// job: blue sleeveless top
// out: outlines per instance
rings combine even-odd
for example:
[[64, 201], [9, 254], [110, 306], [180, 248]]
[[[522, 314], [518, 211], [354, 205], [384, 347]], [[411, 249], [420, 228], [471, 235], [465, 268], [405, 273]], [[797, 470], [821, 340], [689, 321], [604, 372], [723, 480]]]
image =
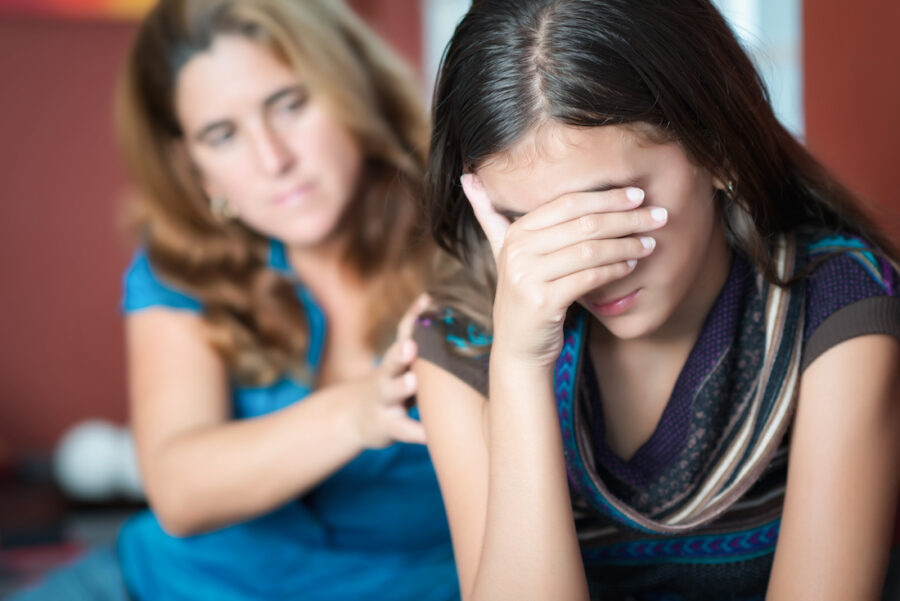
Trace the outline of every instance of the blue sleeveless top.
[[[133, 517], [123, 527], [116, 544], [122, 573], [130, 594], [139, 601], [215, 599], [219, 601], [244, 601], [265, 599], [340, 600], [445, 601], [459, 598], [457, 578], [447, 522], [436, 478], [425, 446], [397, 443], [384, 449], [366, 450], [306, 495], [255, 519], [201, 535], [174, 538], [166, 533], [149, 509]], [[202, 303], [156, 278], [145, 252], [138, 251], [125, 275], [122, 308], [127, 313], [153, 307], [200, 312]], [[301, 401], [312, 391], [308, 384], [285, 378], [268, 387], [232, 387], [233, 418], [246, 419], [264, 415]], [[327, 331], [326, 318], [308, 291], [300, 285], [296, 290], [310, 321], [310, 372], [318, 371]], [[289, 271], [284, 246], [274, 241], [270, 247], [269, 267], [281, 271]], [[416, 408], [410, 414], [418, 419]]]

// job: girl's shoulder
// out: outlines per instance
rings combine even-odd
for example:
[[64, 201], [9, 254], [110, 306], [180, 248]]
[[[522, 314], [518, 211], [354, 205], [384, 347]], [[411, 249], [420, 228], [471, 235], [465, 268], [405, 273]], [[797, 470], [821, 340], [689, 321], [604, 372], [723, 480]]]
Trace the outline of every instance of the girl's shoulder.
[[828, 349], [846, 340], [863, 335], [884, 334], [900, 338], [900, 276], [895, 262], [884, 252], [860, 236], [848, 233], [818, 232], [806, 232], [798, 238], [804, 258], [809, 266], [805, 282], [805, 308], [803, 369]]
[[417, 321], [413, 336], [418, 345], [418, 356], [423, 359], [443, 369], [468, 384], [482, 395], [487, 396], [488, 384], [488, 363], [491, 340], [491, 336], [473, 320], [458, 310], [446, 306], [424, 313]]

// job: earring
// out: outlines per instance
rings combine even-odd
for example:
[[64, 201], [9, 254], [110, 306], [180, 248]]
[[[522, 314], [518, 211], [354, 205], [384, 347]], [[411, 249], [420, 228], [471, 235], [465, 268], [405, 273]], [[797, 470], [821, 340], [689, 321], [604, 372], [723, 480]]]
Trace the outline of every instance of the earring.
[[229, 221], [235, 218], [237, 214], [224, 196], [218, 195], [210, 197], [210, 210], [215, 215], [226, 221]]
[[734, 201], [736, 196], [735, 191], [735, 183], [733, 179], [729, 179], [726, 183], [726, 187], [725, 188], [724, 193], [726, 197], [729, 201]]

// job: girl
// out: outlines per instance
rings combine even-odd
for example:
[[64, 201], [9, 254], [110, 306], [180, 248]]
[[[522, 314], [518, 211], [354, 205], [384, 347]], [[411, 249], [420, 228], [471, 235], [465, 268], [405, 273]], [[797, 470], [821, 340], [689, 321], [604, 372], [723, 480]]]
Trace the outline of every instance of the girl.
[[854, 206], [854, 200], [775, 119], [759, 78], [718, 11], [706, 0], [480, 0], [460, 23], [445, 56], [436, 90], [426, 196], [436, 240], [470, 265], [468, 288], [459, 288], [462, 272], [435, 293], [445, 308], [420, 320], [419, 403], [449, 517], [464, 599], [879, 599], [898, 494], [900, 300], [890, 246]]
[[415, 86], [401, 64], [343, 4], [330, 0], [162, 0], [142, 23], [129, 58], [119, 97], [119, 126], [125, 160], [139, 191], [137, 219], [143, 243], [125, 277], [124, 303], [130, 370], [132, 419], [150, 509], [124, 524], [114, 554], [107, 550], [51, 578], [33, 598], [126, 598], [149, 601], [202, 599], [447, 600], [459, 598], [452, 551], [437, 482], [425, 448], [422, 427], [406, 403], [417, 387], [409, 367], [417, 351], [410, 337], [415, 310], [400, 318], [425, 285], [432, 248], [422, 230], [417, 200], [421, 193], [427, 128]]

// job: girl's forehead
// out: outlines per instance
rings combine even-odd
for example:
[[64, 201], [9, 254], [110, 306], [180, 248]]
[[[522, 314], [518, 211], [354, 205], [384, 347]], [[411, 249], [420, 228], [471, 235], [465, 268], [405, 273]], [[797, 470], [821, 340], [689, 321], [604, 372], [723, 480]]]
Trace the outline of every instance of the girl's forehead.
[[587, 127], [570, 126], [546, 119], [530, 130], [510, 147], [482, 162], [477, 171], [487, 168], [497, 172], [527, 170], [538, 164], [546, 165], [563, 162], [586, 152], [598, 158], [613, 158], [646, 145], [648, 141], [636, 127], [629, 125], [614, 125]]
[[635, 179], [648, 159], [646, 152], [650, 148], [640, 134], [628, 126], [573, 127], [551, 122], [547, 122], [535, 128], [506, 151], [483, 163], [476, 171], [495, 205], [507, 209], [524, 212], [565, 193], [598, 189], [612, 184], [627, 183]]

